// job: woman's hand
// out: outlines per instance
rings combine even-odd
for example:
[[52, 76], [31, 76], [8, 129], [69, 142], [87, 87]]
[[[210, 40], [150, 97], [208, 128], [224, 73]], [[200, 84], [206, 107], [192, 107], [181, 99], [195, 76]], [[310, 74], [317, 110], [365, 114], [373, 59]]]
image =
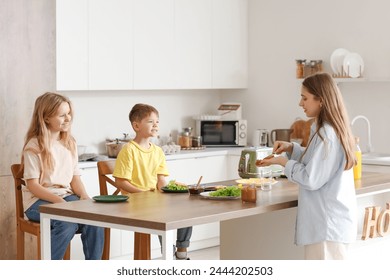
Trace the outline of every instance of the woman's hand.
[[284, 152], [291, 153], [292, 153], [293, 148], [293, 144], [289, 142], [283, 141], [275, 141], [273, 149], [273, 154], [264, 158], [264, 159], [256, 161], [256, 166], [260, 167], [267, 166], [274, 164], [285, 166], [288, 160], [286, 157], [279, 156], [275, 156], [275, 155], [279, 155]]
[[291, 154], [293, 150], [293, 144], [289, 142], [283, 141], [275, 141], [273, 149], [273, 153], [278, 154], [278, 155], [284, 152], [290, 153]]
[[272, 155], [272, 157], [267, 157], [261, 160], [257, 160], [256, 162], [256, 166], [261, 167], [268, 166], [273, 164], [282, 165], [280, 166], [285, 166], [288, 160], [286, 157], [282, 156], [278, 156], [276, 157]]

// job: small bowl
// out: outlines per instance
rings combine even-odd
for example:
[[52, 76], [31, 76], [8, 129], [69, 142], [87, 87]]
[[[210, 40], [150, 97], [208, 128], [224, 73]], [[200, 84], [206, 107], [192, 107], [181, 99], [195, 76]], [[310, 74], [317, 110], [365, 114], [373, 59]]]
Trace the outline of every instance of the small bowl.
[[189, 193], [193, 195], [196, 195], [201, 193], [205, 191], [203, 190], [205, 190], [203, 186], [195, 187], [197, 186], [189, 186]]

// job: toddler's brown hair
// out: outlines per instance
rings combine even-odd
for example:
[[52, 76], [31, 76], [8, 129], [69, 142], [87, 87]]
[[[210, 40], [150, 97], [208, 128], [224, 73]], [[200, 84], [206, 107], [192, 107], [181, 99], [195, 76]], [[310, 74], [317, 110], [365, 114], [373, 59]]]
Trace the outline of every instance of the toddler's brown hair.
[[139, 103], [135, 105], [134, 105], [129, 114], [129, 119], [131, 124], [136, 121], [137, 122], [138, 122], [147, 117], [150, 116], [151, 113], [155, 113], [158, 117], [159, 115], [157, 109], [150, 105], [146, 104]]

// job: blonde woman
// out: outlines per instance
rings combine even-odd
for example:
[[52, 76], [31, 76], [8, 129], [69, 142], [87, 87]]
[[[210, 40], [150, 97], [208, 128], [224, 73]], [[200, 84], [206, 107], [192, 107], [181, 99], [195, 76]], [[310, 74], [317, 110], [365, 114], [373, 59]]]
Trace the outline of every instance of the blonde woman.
[[353, 167], [355, 163], [354, 150], [355, 146], [346, 110], [343, 103], [342, 97], [335, 83], [329, 74], [321, 73], [306, 78], [302, 84], [300, 105], [303, 109], [307, 117], [316, 119], [311, 127], [309, 142], [306, 148], [302, 147], [296, 143], [276, 141], [273, 148], [276, 155], [286, 151], [288, 157], [274, 157], [256, 162], [258, 166], [266, 166], [272, 164], [279, 164], [285, 167], [285, 174], [289, 180], [299, 185], [298, 208], [296, 224], [295, 244], [305, 246], [305, 259], [345, 259], [347, 255], [347, 244], [356, 241], [357, 229], [356, 201], [353, 174]]
[[[36, 99], [32, 120], [26, 136], [22, 157], [22, 163], [24, 167], [24, 177], [26, 185], [23, 196], [26, 217], [33, 221], [40, 221], [39, 205], [65, 202], [83, 199], [89, 199], [80, 177], [80, 171], [77, 166], [78, 162], [76, 143], [70, 132], [73, 114], [71, 103], [69, 99], [56, 93], [45, 93]], [[85, 259], [101, 259], [104, 239], [103, 229], [98, 227], [53, 220], [51, 220], [51, 251], [52, 259], [62, 259], [68, 245], [78, 230], [80, 229]]]

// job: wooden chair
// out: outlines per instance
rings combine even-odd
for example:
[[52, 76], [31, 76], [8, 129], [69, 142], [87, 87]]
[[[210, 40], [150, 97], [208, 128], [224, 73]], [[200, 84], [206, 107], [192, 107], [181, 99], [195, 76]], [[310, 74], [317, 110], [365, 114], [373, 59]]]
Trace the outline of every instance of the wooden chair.
[[[109, 193], [108, 189], [109, 185], [114, 187], [114, 191], [111, 195], [117, 195], [121, 190], [117, 187], [116, 188], [115, 181], [108, 175], [112, 175], [115, 165], [115, 160], [110, 160], [106, 161], [99, 161], [97, 164], [99, 179], [100, 195], [108, 195]], [[151, 238], [149, 234], [134, 232], [134, 260], [151, 260]], [[104, 260], [108, 260], [110, 252], [110, 228], [105, 228], [105, 239], [102, 258]]]
[[[37, 255], [38, 259], [41, 259], [41, 255], [40, 228], [40, 222], [35, 222], [25, 219], [24, 214], [24, 210], [22, 192], [22, 186], [26, 184], [23, 179], [23, 169], [20, 164], [11, 164], [11, 169], [14, 179], [15, 190], [16, 210], [17, 239], [17, 259], [22, 261], [25, 257], [25, 232], [36, 236], [37, 240]], [[62, 259], [69, 260], [70, 258], [70, 243]]]

